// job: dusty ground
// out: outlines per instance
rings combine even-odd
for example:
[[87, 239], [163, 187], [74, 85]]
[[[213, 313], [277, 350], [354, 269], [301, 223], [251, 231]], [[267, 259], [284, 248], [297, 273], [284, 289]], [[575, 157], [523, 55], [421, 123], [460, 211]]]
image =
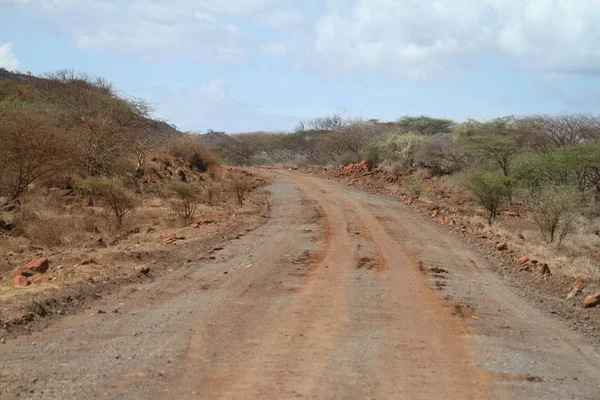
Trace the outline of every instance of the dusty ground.
[[151, 282], [134, 284], [98, 301], [91, 311], [65, 318], [38, 333], [7, 340], [0, 348], [0, 397], [45, 399], [84, 398], [160, 399], [225, 398], [387, 398], [426, 399], [442, 397], [456, 399], [480, 398], [597, 399], [600, 392], [600, 354], [591, 342], [513, 291], [485, 258], [446, 229], [407, 209], [402, 203], [297, 172], [264, 171], [274, 181], [269, 188], [271, 209], [268, 221], [255, 230], [212, 249], [212, 255], [200, 255], [188, 263], [173, 263], [171, 272]]
[[[578, 263], [578, 257], [569, 254], [569, 248], [553, 248], [556, 253], [562, 253], [560, 257], [552, 256], [543, 251], [537, 255], [526, 250], [536, 246], [529, 243], [536, 228], [526, 217], [526, 213], [522, 206], [510, 205], [503, 211], [499, 223], [505, 227], [499, 229], [496, 223], [492, 228], [482, 223], [484, 218], [474, 216], [482, 212], [469, 197], [433, 179], [429, 183], [430, 189], [422, 199], [404, 193], [398, 181], [407, 177], [385, 172], [374, 174], [365, 172], [363, 164], [352, 164], [343, 168], [331, 170], [306, 169], [305, 172], [340, 181], [351, 187], [397, 200], [403, 200], [409, 209], [442, 226], [446, 232], [459, 237], [464, 242], [471, 244], [495, 272], [522, 297], [573, 329], [582, 333], [596, 344], [600, 346], [600, 313], [582, 308], [584, 296], [600, 292], [600, 281], [597, 277], [600, 266], [600, 255], [597, 246], [591, 253], [587, 270]], [[550, 263], [551, 275], [540, 275], [538, 266], [530, 267], [521, 264], [517, 261], [522, 255]], [[585, 281], [583, 289], [574, 297], [570, 299], [565, 298], [573, 284], [579, 277]], [[570, 240], [581, 247], [581, 253], [589, 253], [589, 240], [577, 244], [582, 237], [576, 237]], [[508, 250], [498, 251], [495, 246], [498, 241], [507, 242]], [[524, 233], [527, 239], [523, 241], [517, 237], [519, 233]]]
[[[0, 338], [5, 338], [45, 326], [55, 320], [90, 307], [99, 299], [125, 285], [148, 282], [159, 279], [165, 274], [169, 274], [175, 264], [197, 261], [213, 248], [226, 239], [237, 237], [265, 222], [264, 216], [268, 211], [268, 200], [264, 191], [250, 192], [243, 207], [234, 202], [212, 207], [204, 206], [195, 220], [202, 222], [198, 227], [181, 227], [181, 223], [176, 220], [169, 226], [149, 226], [134, 220], [131, 227], [114, 236], [97, 235], [75, 245], [46, 249], [25, 244], [12, 247], [12, 251], [4, 253], [0, 259]], [[50, 267], [44, 275], [44, 284], [33, 284], [24, 288], [13, 286], [8, 272], [14, 267], [24, 264], [35, 257], [49, 257]], [[163, 219], [173, 213], [168, 209], [147, 207], [144, 212], [164, 214]], [[136, 272], [135, 267], [146, 264], [152, 271], [147, 275]], [[165, 243], [165, 235], [172, 234], [179, 238], [172, 243]], [[18, 238], [11, 241], [18, 243]]]

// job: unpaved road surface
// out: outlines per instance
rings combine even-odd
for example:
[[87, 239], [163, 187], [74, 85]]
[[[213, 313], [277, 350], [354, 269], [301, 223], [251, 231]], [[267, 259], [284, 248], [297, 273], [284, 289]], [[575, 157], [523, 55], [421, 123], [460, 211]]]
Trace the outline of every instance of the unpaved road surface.
[[514, 294], [477, 253], [443, 230], [395, 201], [351, 190], [342, 185], [296, 172], [262, 171], [270, 180], [270, 219], [259, 228], [216, 249], [213, 259], [173, 266], [173, 272], [153, 282], [129, 287], [102, 301], [91, 311], [61, 320], [45, 330], [0, 344], [0, 397], [42, 399], [282, 399], [290, 398], [339, 399], [600, 399], [600, 356], [595, 346]]

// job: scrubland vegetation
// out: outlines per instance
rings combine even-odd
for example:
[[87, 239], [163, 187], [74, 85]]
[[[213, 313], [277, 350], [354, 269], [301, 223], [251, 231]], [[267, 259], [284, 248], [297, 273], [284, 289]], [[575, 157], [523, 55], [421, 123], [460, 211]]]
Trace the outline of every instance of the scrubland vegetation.
[[[262, 132], [232, 135], [211, 132], [203, 137], [225, 162], [236, 165], [269, 165], [312, 166], [329, 169], [365, 160], [369, 169], [399, 176], [394, 181], [398, 191], [425, 198], [436, 190], [468, 194], [471, 208], [481, 209], [485, 216], [477, 217], [486, 222], [487, 230], [515, 240], [525, 254], [553, 260], [565, 270], [576, 274], [600, 276], [600, 117], [577, 115], [541, 115], [499, 118], [488, 121], [469, 120], [463, 123], [427, 117], [405, 117], [393, 122], [382, 122], [375, 120], [347, 119], [337, 115], [305, 121], [299, 124], [293, 133], [276, 133]], [[517, 208], [524, 217], [509, 219], [500, 217], [504, 211]]]
[[198, 136], [182, 133], [168, 124], [151, 118], [151, 108], [143, 101], [122, 96], [105, 80], [67, 71], [60, 71], [41, 77], [0, 72], [0, 188], [0, 247], [7, 251], [25, 247], [79, 246], [92, 237], [111, 237], [141, 225], [173, 227], [191, 223], [203, 209], [221, 205], [243, 203], [245, 193], [252, 187], [248, 177], [235, 171], [223, 172], [216, 158], [202, 145]]

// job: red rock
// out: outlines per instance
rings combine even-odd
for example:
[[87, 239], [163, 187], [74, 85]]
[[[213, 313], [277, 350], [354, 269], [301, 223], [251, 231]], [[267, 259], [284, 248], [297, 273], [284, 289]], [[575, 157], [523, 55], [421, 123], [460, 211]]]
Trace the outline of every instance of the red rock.
[[146, 275], [147, 274], [150, 272], [150, 267], [149, 267], [146, 265], [140, 265], [136, 267], [135, 266], [135, 271], [139, 272], [138, 273]]
[[49, 265], [48, 258], [37, 258], [32, 260], [27, 264], [25, 266], [26, 268], [37, 273], [41, 273], [42, 274], [46, 272], [49, 267]]
[[518, 260], [519, 265], [520, 264], [524, 264], [528, 262], [529, 260], [529, 258], [525, 256], [524, 256], [522, 257]]
[[542, 263], [539, 269], [539, 273], [542, 275], [551, 275], [551, 272], [547, 263]]
[[437, 209], [433, 210], [431, 213], [431, 217], [435, 217], [434, 218], [438, 216], [439, 214], [439, 210]]
[[584, 308], [589, 308], [594, 307], [600, 304], [600, 292], [587, 296], [584, 300]]
[[13, 277], [13, 282], [14, 286], [21, 287], [25, 287], [29, 285], [29, 283], [26, 277], [22, 275], [18, 275]]
[[496, 245], [496, 249], [500, 251], [503, 251], [508, 249], [508, 244], [505, 242], [501, 242]]
[[29, 269], [24, 266], [18, 266], [20, 267], [16, 267], [11, 271], [10, 275], [12, 279], [18, 276], [22, 276], [26, 277], [35, 275], [35, 272]]
[[577, 279], [571, 286], [570, 291], [567, 295], [566, 299], [569, 300], [575, 297], [584, 287], [584, 281], [581, 279]]
[[190, 225], [190, 227], [195, 229], [199, 227], [199, 224], [195, 223], [194, 223]]

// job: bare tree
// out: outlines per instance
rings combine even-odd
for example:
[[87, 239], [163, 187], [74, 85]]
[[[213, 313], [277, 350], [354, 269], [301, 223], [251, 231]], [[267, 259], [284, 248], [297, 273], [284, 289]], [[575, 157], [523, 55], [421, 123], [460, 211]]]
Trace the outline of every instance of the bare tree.
[[14, 199], [18, 198], [32, 183], [43, 178], [58, 174], [67, 169], [72, 159], [72, 150], [70, 138], [66, 133], [52, 124], [48, 116], [41, 112], [29, 112], [25, 110], [12, 110], [0, 109], [0, 191]]
[[538, 115], [520, 119], [517, 123], [517, 128], [522, 136], [530, 147], [539, 153], [547, 154], [559, 147], [568, 146], [572, 146], [587, 142], [595, 141], [600, 139], [600, 118], [584, 114], [575, 114], [573, 115], [562, 115], [558, 116]]

